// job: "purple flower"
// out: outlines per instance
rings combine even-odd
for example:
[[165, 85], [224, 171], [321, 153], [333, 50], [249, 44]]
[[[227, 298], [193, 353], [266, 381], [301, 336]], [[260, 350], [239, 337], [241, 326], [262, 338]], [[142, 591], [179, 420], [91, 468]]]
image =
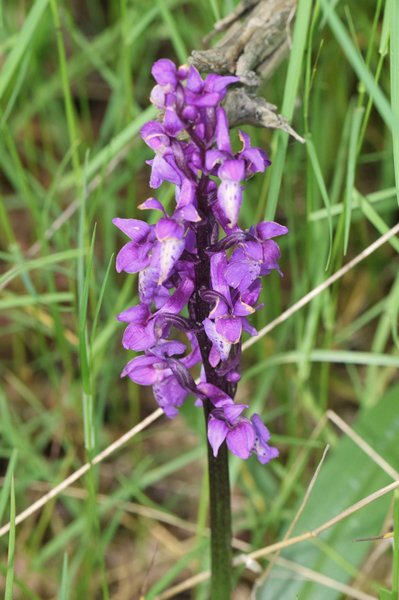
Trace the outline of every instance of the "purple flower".
[[248, 420], [239, 416], [242, 411], [246, 408], [246, 405], [231, 404], [221, 408], [217, 408], [211, 412], [208, 425], [208, 439], [213, 451], [215, 458], [218, 454], [218, 451], [222, 443], [226, 441], [228, 449], [234, 454], [246, 460], [249, 457], [255, 441], [255, 435], [253, 427]]
[[231, 398], [214, 385], [201, 383], [197, 389], [211, 401], [215, 408], [210, 414], [208, 426], [208, 439], [216, 458], [221, 444], [225, 441], [230, 451], [241, 458], [246, 459], [254, 452], [263, 465], [279, 455], [278, 450], [268, 445], [270, 433], [256, 413], [249, 420], [241, 414], [248, 406], [244, 404], [235, 404]]
[[268, 445], [267, 441], [268, 442], [270, 438], [270, 433], [257, 414], [254, 414], [251, 418], [251, 420], [255, 434], [255, 439], [254, 443], [253, 450], [257, 455], [259, 461], [263, 464], [267, 463], [274, 458], [276, 458], [279, 454], [277, 449]]
[[215, 216], [220, 219], [222, 227], [226, 230], [232, 230], [237, 226], [239, 214], [242, 202], [242, 195], [243, 187], [240, 183], [257, 172], [263, 172], [271, 163], [264, 151], [258, 148], [252, 147], [248, 135], [240, 131], [239, 135], [243, 145], [242, 150], [234, 156], [232, 152], [226, 114], [223, 108], [218, 108], [216, 115], [217, 120], [216, 127], [216, 139], [217, 149], [210, 149], [206, 155], [206, 168], [209, 173], [217, 175], [220, 179], [221, 183], [218, 189], [217, 204], [214, 209]]
[[[162, 117], [145, 124], [141, 130], [142, 139], [155, 154], [150, 161], [150, 186], [157, 189], [165, 181], [174, 186], [174, 201], [167, 211], [157, 198], [150, 197], [138, 206], [141, 210], [155, 210], [159, 217], [153, 225], [136, 219], [114, 219], [114, 223], [129, 239], [117, 255], [116, 266], [118, 272], [138, 273], [139, 303], [118, 314], [118, 319], [127, 325], [121, 341], [126, 349], [144, 353], [129, 361], [121, 373], [140, 385], [151, 385], [156, 401], [168, 417], [174, 417], [190, 393], [196, 398], [196, 404], [205, 404], [209, 414], [208, 438], [215, 457], [224, 441], [231, 452], [245, 459], [254, 453], [263, 464], [279, 453], [268, 445], [269, 433], [257, 414], [249, 419], [242, 414], [247, 405], [234, 403], [233, 399], [240, 374], [241, 339], [244, 331], [252, 335], [258, 334], [247, 318], [262, 306], [257, 304], [261, 289], [261, 276], [277, 269], [280, 252], [274, 238], [287, 232], [287, 228], [272, 222], [262, 222], [246, 231], [239, 229], [239, 215], [244, 196], [244, 181], [271, 165], [264, 150], [252, 146], [248, 134], [239, 131], [242, 149], [234, 154], [232, 149], [228, 120], [221, 103], [229, 86], [240, 81], [235, 77], [210, 74], [203, 78], [193, 66], [178, 67], [167, 58], [154, 62], [152, 71], [156, 84], [151, 94], [151, 101], [162, 110]], [[201, 383], [196, 387], [191, 370], [201, 362]], [[181, 341], [182, 336], [186, 337], [192, 349]], [[227, 235], [220, 239], [223, 230]]]
[[120, 251], [117, 256], [116, 263], [116, 268], [118, 272], [124, 271], [130, 273], [136, 273], [147, 267], [150, 262], [150, 255], [153, 244], [154, 236], [153, 227], [142, 221], [134, 219], [127, 219], [115, 218], [112, 222], [124, 233], [131, 239]]
[[[184, 353], [186, 349], [186, 345], [179, 342], [165, 342], [147, 352], [147, 355], [140, 356], [133, 359], [126, 365], [121, 374], [121, 377], [127, 376], [134, 382], [140, 385], [152, 385], [155, 398], [162, 409], [169, 418], [176, 416], [179, 408], [189, 393], [180, 383], [175, 375], [168, 359], [175, 355], [180, 355]], [[198, 360], [198, 351], [194, 344], [192, 351], [182, 360], [182, 364], [187, 368], [194, 366]]]
[[158, 310], [152, 315], [149, 304], [139, 304], [128, 309], [118, 315], [118, 320], [129, 324], [124, 333], [122, 341], [124, 347], [131, 350], [138, 351], [146, 350], [154, 346], [158, 340], [167, 336], [167, 329], [168, 323], [173, 324], [173, 320], [170, 315], [178, 315], [187, 303], [194, 289], [194, 284], [192, 280], [188, 279], [184, 279], [171, 297], [167, 291], [160, 300], [161, 306], [158, 305]]
[[273, 222], [263, 222], [249, 230], [249, 239], [253, 238], [253, 241], [242, 241], [234, 251], [231, 258], [225, 274], [226, 280], [230, 286], [237, 289], [242, 292], [248, 288], [258, 277], [268, 275], [272, 270], [276, 269], [281, 274], [278, 264], [280, 256], [280, 250], [277, 244], [271, 238], [286, 234], [289, 230], [285, 227]]

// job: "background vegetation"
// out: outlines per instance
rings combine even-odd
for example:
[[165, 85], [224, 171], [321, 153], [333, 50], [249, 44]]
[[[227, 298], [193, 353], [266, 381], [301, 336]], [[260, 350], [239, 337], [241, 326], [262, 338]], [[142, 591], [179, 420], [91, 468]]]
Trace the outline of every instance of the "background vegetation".
[[[118, 377], [128, 357], [120, 344], [122, 328], [114, 316], [135, 301], [135, 277], [115, 274], [113, 257], [123, 241], [110, 221], [114, 216], [136, 217], [138, 204], [148, 196], [149, 151], [137, 134], [141, 125], [155, 114], [147, 99], [151, 88], [150, 65], [161, 56], [184, 62], [216, 20], [234, 8], [234, 0], [132, 0], [99, 1], [15, 0], [0, 7], [0, 156], [2, 196], [0, 203], [0, 415], [1, 523], [11, 522], [11, 530], [0, 538], [0, 585], [7, 599], [150, 598], [208, 567], [207, 508], [204, 431], [201, 413], [189, 401], [174, 422], [161, 417], [15, 528], [13, 517], [156, 409], [151, 392]], [[297, 512], [327, 443], [331, 448], [292, 535], [312, 529], [399, 476], [398, 353], [397, 319], [399, 294], [398, 239], [394, 237], [311, 302], [259, 340], [244, 355], [244, 377], [238, 394], [266, 419], [282, 457], [265, 468], [255, 460], [231, 462], [237, 555], [282, 540]], [[270, 154], [273, 168], [247, 185], [243, 217], [246, 226], [265, 216], [288, 225], [291, 234], [281, 241], [283, 279], [273, 273], [265, 283], [265, 309], [256, 315], [256, 325], [261, 328], [363, 250], [398, 221], [399, 174], [399, 9], [396, 1], [301, 0], [290, 54], [261, 90], [268, 101], [275, 103], [307, 141], [304, 146], [275, 131], [250, 131]], [[311, 540], [290, 546], [269, 568], [265, 558], [238, 573], [236, 598], [246, 598], [259, 575], [256, 598], [280, 599], [396, 598], [398, 561], [383, 542], [355, 544], [353, 538], [377, 534], [389, 525], [393, 495], [386, 495]], [[360, 447], [350, 431], [343, 434], [325, 416], [327, 408], [337, 412], [375, 452]], [[207, 582], [172, 597], [207, 598]], [[172, 191], [162, 187], [159, 198], [169, 203]]]

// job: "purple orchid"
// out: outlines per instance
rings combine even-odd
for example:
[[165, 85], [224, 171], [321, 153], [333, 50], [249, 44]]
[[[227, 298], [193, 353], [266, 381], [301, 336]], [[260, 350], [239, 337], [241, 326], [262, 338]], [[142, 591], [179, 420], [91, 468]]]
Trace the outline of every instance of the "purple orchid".
[[200, 383], [197, 390], [204, 396], [208, 398], [215, 408], [211, 411], [208, 426], [208, 440], [212, 448], [214, 456], [217, 456], [221, 444], [225, 441], [230, 451], [241, 458], [246, 459], [254, 452], [261, 463], [265, 464], [279, 455], [277, 449], [268, 445], [270, 434], [258, 415], [254, 414], [250, 420], [240, 414], [249, 406], [245, 404], [237, 404], [224, 392], [212, 384]]
[[[274, 238], [288, 233], [285, 227], [273, 222], [262, 222], [246, 231], [239, 228], [239, 216], [244, 194], [244, 183], [256, 173], [264, 172], [271, 163], [263, 149], [252, 147], [248, 133], [238, 132], [243, 147], [235, 154], [232, 149], [228, 120], [222, 105], [228, 86], [240, 83], [238, 77], [209, 74], [204, 79], [193, 66], [178, 67], [169, 59], [162, 59], [153, 64], [152, 73], [156, 82], [150, 99], [162, 112], [162, 119], [149, 122], [142, 127], [141, 136], [154, 153], [154, 158], [148, 162], [151, 167], [150, 186], [156, 190], [164, 181], [175, 186], [175, 205], [167, 211], [157, 198], [150, 197], [140, 205], [140, 210], [157, 210], [159, 217], [154, 225], [135, 219], [114, 219], [114, 223], [129, 239], [116, 258], [117, 272], [138, 273], [139, 303], [122, 312], [117, 319], [127, 324], [122, 341], [126, 349], [144, 353], [129, 361], [121, 374], [140, 385], [151, 385], [156, 401], [168, 417], [174, 417], [190, 393], [196, 398], [196, 404], [204, 406], [208, 416], [208, 439], [215, 457], [224, 442], [231, 452], [244, 459], [254, 453], [262, 464], [278, 456], [278, 450], [268, 445], [269, 432], [257, 414], [248, 419], [242, 414], [248, 405], [234, 403], [233, 399], [240, 374], [241, 339], [244, 332], [250, 335], [258, 334], [248, 318], [263, 305], [257, 304], [261, 290], [261, 277], [279, 269], [280, 250]], [[191, 370], [201, 364], [201, 383], [195, 384]], [[192, 348], [188, 351], [180, 336], [185, 336]]]

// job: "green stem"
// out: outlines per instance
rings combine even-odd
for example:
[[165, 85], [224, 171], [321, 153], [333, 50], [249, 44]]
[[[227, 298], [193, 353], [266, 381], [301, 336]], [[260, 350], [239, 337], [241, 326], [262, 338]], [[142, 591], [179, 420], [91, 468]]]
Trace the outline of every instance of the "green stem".
[[225, 442], [219, 450], [217, 458], [213, 456], [212, 449], [208, 443], [208, 467], [209, 473], [210, 507], [211, 549], [212, 572], [211, 577], [211, 600], [229, 600], [231, 596], [232, 571], [231, 564], [231, 519], [230, 490], [228, 464], [228, 454]]

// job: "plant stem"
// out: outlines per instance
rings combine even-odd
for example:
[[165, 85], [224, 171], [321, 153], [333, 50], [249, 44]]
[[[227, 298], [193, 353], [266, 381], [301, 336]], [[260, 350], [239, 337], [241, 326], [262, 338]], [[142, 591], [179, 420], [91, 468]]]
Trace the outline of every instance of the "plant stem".
[[[211, 600], [229, 600], [231, 595], [232, 568], [231, 559], [231, 506], [227, 448], [224, 442], [219, 450], [218, 456], [214, 457], [212, 449], [208, 441], [208, 465], [210, 500], [211, 556]], [[210, 309], [209, 303], [203, 300], [199, 292], [211, 289], [210, 272], [210, 259], [206, 251], [217, 239], [217, 231], [214, 219], [208, 205], [208, 199], [205, 193], [198, 193], [198, 205], [203, 217], [203, 222], [197, 226], [196, 233], [199, 262], [196, 266], [196, 291], [191, 310], [196, 321], [201, 323], [209, 315]], [[210, 365], [209, 356], [211, 344], [204, 330], [197, 332], [197, 337], [202, 357], [207, 382], [215, 385], [233, 397], [235, 392], [235, 385], [229, 382]], [[209, 414], [213, 407], [210, 401], [206, 400], [203, 405], [207, 429]], [[205, 190], [207, 182], [205, 178], [199, 188]]]
[[231, 519], [230, 490], [227, 447], [224, 442], [215, 458], [208, 442], [208, 465], [210, 500], [211, 555], [212, 572], [211, 577], [211, 599], [216, 600], [229, 600], [231, 596], [232, 570], [231, 559]]

